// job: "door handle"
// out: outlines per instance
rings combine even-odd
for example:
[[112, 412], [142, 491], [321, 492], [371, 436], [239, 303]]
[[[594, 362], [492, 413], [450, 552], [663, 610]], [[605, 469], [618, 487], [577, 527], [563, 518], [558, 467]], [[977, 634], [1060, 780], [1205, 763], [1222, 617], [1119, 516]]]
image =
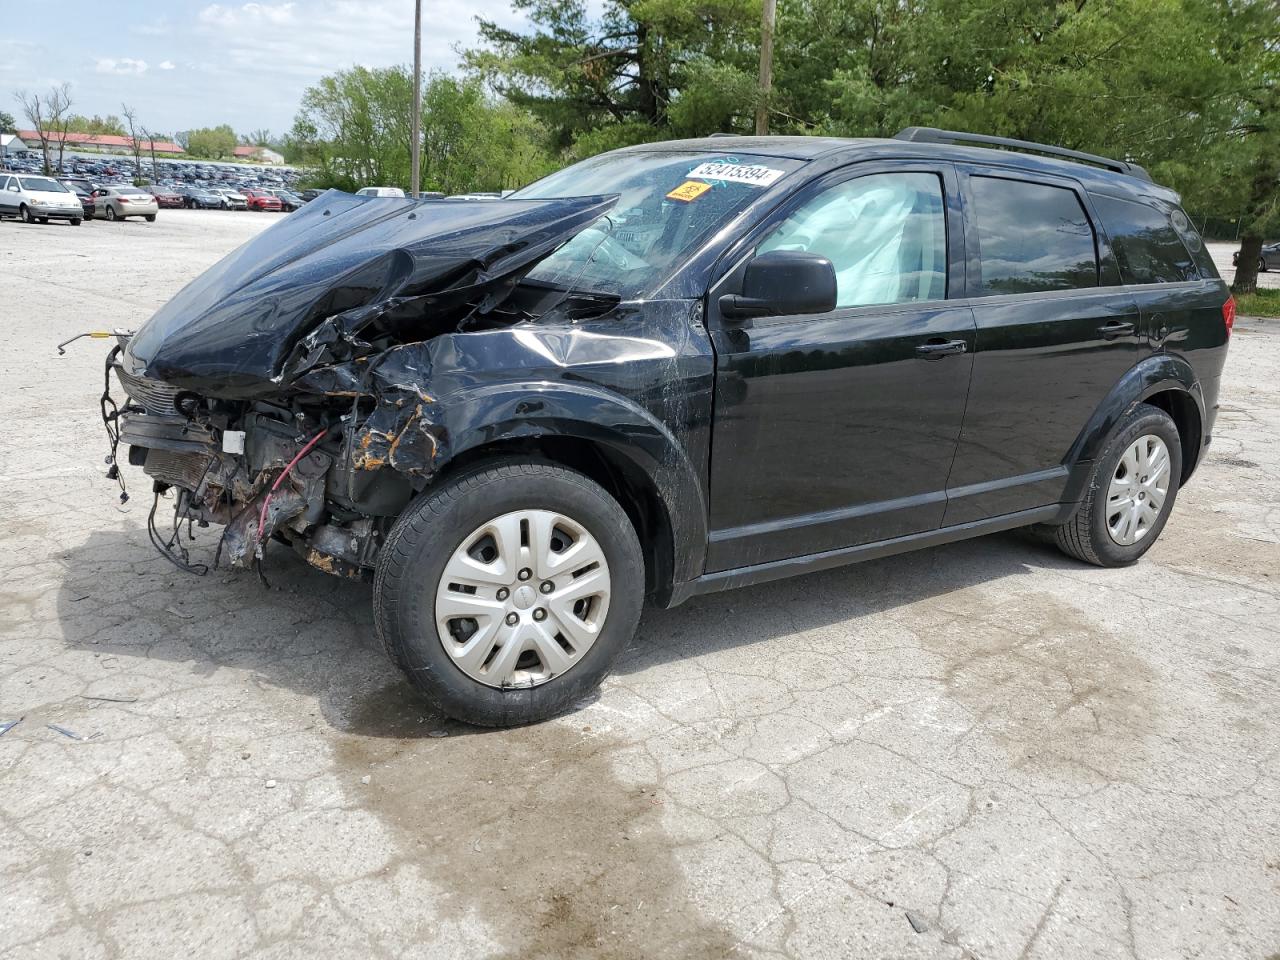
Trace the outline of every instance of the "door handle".
[[1111, 321], [1098, 328], [1098, 332], [1105, 340], [1112, 340], [1124, 336], [1132, 335], [1135, 330], [1135, 325], [1131, 322]]
[[947, 341], [940, 338], [935, 338], [915, 347], [918, 356], [929, 360], [940, 359], [946, 356], [966, 353], [967, 349], [967, 340], [953, 340]]

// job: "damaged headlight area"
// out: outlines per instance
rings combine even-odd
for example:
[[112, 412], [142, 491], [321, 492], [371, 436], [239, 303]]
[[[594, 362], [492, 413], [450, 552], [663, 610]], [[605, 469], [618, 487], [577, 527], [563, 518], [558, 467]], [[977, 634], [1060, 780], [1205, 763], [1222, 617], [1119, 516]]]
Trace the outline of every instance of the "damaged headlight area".
[[[376, 202], [331, 192], [233, 252], [178, 293], [135, 334], [121, 334], [108, 359], [102, 412], [111, 446], [109, 475], [124, 486], [115, 454], [127, 446], [129, 462], [152, 478], [153, 505], [147, 529], [158, 550], [182, 569], [203, 572], [184, 546], [196, 526], [223, 526], [213, 563], [260, 570], [264, 547], [272, 539], [290, 544], [315, 568], [350, 578], [366, 577], [395, 518], [436, 470], [443, 438], [434, 399], [426, 393], [433, 374], [432, 341], [511, 328], [545, 314], [550, 300], [565, 317], [605, 312], [618, 298], [586, 294], [584, 302], [568, 290], [516, 293], [531, 268], [608, 211], [615, 197], [516, 202]], [[455, 353], [446, 366], [456, 375], [467, 366]], [[172, 501], [173, 517], [160, 516], [162, 499]]]
[[[119, 347], [108, 357], [103, 412], [113, 447], [127, 447], [129, 464], [141, 468], [152, 481], [153, 502], [147, 525], [154, 545], [177, 566], [194, 573], [206, 573], [207, 565], [192, 561], [184, 543], [193, 538], [193, 527], [222, 526], [213, 563], [248, 569], [261, 565], [264, 545], [272, 539], [288, 544], [310, 564], [327, 573], [360, 580], [371, 570], [381, 541], [414, 492], [409, 479], [395, 472], [363, 470], [360, 458], [351, 456], [353, 407], [343, 403], [341, 410], [320, 398], [303, 395], [288, 403], [214, 399], [126, 372], [119, 362]], [[113, 462], [109, 476], [124, 482]]]

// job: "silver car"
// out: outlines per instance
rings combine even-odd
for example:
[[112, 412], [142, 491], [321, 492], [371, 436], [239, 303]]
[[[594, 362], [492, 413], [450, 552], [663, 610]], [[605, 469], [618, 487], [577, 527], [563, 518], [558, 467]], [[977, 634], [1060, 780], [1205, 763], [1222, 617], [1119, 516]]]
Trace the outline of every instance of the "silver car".
[[154, 196], [145, 190], [129, 186], [110, 186], [97, 188], [93, 193], [95, 204], [95, 217], [105, 217], [109, 222], [135, 216], [142, 216], [149, 222], [155, 221], [159, 206]]
[[51, 178], [37, 175], [9, 174], [0, 174], [0, 217], [9, 216], [18, 217], [27, 223], [48, 223], [50, 219], [66, 219], [73, 225], [79, 225], [83, 218], [83, 208], [78, 197], [64, 185]]

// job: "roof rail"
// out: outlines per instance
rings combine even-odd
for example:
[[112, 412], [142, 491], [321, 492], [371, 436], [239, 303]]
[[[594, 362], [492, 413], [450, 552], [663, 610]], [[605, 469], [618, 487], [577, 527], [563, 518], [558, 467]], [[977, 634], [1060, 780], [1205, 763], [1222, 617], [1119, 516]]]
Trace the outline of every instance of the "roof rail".
[[893, 139], [916, 142], [967, 144], [1003, 148], [1019, 152], [1035, 153], [1068, 159], [1091, 164], [1149, 181], [1153, 180], [1148, 172], [1138, 164], [1065, 148], [1016, 139], [926, 127], [907, 127], [896, 134]]
[[714, 132], [707, 135], [710, 138], [740, 137], [743, 134], [727, 132]]

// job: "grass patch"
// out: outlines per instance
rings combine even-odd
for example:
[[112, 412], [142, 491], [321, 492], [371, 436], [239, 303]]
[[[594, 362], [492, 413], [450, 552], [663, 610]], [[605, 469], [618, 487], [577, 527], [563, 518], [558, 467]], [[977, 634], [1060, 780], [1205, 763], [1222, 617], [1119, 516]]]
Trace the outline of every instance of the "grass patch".
[[1237, 312], [1240, 316], [1280, 318], [1280, 289], [1260, 289], [1254, 293], [1237, 296]]

